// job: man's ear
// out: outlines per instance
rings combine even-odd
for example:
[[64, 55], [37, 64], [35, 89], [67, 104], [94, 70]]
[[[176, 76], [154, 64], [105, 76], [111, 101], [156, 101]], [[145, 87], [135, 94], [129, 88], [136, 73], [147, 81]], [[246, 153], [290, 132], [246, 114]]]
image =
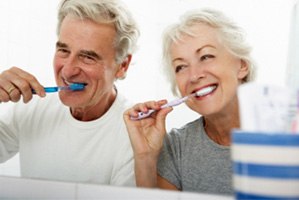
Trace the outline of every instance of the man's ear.
[[118, 70], [116, 74], [116, 78], [119, 79], [124, 79], [126, 77], [126, 73], [129, 67], [132, 57], [132, 56], [130, 53], [123, 61], [120, 65]]
[[248, 77], [249, 72], [249, 68], [248, 63], [247, 63], [243, 60], [241, 60], [241, 64], [238, 72], [238, 77], [240, 80], [244, 80], [247, 75]]

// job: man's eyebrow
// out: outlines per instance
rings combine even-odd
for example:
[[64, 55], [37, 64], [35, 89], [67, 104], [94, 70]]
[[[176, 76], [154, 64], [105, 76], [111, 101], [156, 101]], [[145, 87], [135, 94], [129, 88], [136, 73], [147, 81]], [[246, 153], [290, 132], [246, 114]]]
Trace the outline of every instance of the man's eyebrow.
[[[80, 54], [90, 56], [96, 59], [100, 60], [103, 58], [94, 51], [90, 50], [80, 50], [79, 54], [80, 52]], [[56, 48], [68, 48], [68, 45], [65, 43], [59, 41], [57, 42], [56, 43]]]
[[56, 43], [56, 49], [58, 47], [62, 48], [66, 48], [69, 46], [65, 43], [63, 43], [59, 41], [57, 42]]
[[90, 56], [98, 60], [101, 60], [103, 58], [95, 52], [90, 50], [81, 50], [80, 53], [81, 54], [85, 55]]

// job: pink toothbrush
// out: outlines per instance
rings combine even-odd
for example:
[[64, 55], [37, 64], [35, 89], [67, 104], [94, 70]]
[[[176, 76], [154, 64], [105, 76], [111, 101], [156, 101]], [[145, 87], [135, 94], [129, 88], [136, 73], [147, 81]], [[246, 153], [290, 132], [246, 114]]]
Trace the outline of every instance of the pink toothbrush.
[[[174, 100], [168, 103], [161, 106], [161, 109], [165, 108], [179, 105], [187, 100], [189, 97], [194, 96], [196, 95], [193, 95], [197, 93], [193, 93], [192, 95], [186, 96], [182, 98]], [[134, 120], [138, 120], [149, 117], [150, 115], [156, 111], [157, 110], [149, 109], [151, 110], [147, 110], [149, 111], [145, 113], [144, 112], [140, 112], [138, 113], [138, 117], [132, 117], [131, 115], [131, 119]]]
[[[186, 101], [189, 97], [198, 96], [203, 96], [209, 93], [215, 89], [216, 87], [214, 86], [212, 87], [208, 87], [191, 94], [186, 96], [179, 99], [176, 99], [168, 103], [161, 106], [161, 109], [168, 107], [171, 107], [179, 105]], [[131, 119], [134, 120], [138, 120], [143, 119], [148, 117], [153, 113], [157, 110], [155, 110], [151, 109], [147, 111], [149, 112], [139, 112], [137, 117], [135, 117], [131, 116]]]

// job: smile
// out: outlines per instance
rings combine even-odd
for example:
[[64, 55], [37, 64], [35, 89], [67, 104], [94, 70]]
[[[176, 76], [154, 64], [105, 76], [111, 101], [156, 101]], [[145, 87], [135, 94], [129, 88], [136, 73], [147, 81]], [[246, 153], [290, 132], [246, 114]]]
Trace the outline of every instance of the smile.
[[201, 89], [195, 92], [196, 93], [196, 97], [202, 97], [207, 95], [211, 93], [216, 89], [216, 85], [211, 85], [213, 86], [209, 86]]

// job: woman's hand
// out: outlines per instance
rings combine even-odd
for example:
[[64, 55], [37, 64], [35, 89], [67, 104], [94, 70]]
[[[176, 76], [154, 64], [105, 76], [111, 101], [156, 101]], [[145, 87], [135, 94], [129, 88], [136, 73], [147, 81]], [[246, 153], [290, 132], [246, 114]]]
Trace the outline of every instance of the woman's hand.
[[32, 94], [32, 89], [34, 89], [39, 96], [44, 97], [45, 95], [44, 89], [34, 76], [25, 71], [21, 69], [16, 67], [13, 67], [9, 69], [4, 71], [0, 74], [0, 102], [9, 102], [7, 101], [18, 102], [20, 99], [22, 95], [23, 99], [24, 104], [25, 103], [29, 102], [32, 98], [33, 92]]
[[[129, 109], [124, 113], [124, 118], [134, 153], [135, 165], [135, 170], [136, 182], [137, 186], [148, 187], [157, 187], [157, 171], [156, 164], [157, 166], [158, 157], [163, 145], [163, 140], [166, 133], [165, 122], [166, 117], [168, 113], [172, 111], [172, 107], [161, 109], [161, 106], [168, 102], [165, 100], [157, 101], [151, 101], [144, 103], [140, 103]], [[131, 117], [138, 117], [138, 112], [142, 112], [146, 113], [149, 109], [157, 110], [152, 114], [146, 118], [138, 120], [131, 119]]]
[[[124, 114], [124, 118], [129, 135], [135, 155], [147, 155], [158, 156], [162, 147], [164, 137], [166, 133], [165, 122], [166, 117], [169, 112], [172, 111], [172, 108], [168, 108], [160, 109], [160, 107], [168, 101], [162, 100], [160, 101], [151, 101], [143, 103], [137, 104], [133, 107], [127, 110]], [[137, 117], [138, 112], [142, 112], [146, 113], [149, 109], [157, 110], [153, 114], [146, 118], [138, 120], [131, 119], [131, 117]]]

